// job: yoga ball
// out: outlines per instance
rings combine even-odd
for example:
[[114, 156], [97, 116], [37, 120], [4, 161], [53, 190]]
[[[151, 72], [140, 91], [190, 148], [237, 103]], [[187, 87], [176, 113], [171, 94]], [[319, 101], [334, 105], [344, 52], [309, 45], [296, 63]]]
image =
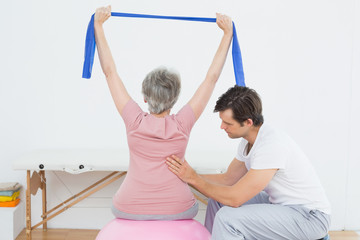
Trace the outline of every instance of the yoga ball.
[[195, 220], [185, 220], [163, 221], [140, 221], [121, 219], [115, 219], [110, 222], [104, 227], [102, 229], [97, 236], [96, 240], [209, 240], [211, 236], [207, 229], [201, 224]]

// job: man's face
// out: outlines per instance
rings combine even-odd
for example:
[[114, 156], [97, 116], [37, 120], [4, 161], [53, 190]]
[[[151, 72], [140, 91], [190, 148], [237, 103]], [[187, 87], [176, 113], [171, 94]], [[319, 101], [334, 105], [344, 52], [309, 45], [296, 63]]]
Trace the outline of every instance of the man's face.
[[221, 125], [220, 127], [227, 133], [230, 138], [237, 138], [246, 137], [249, 131], [250, 127], [246, 122], [245, 120], [244, 125], [245, 126], [241, 126], [240, 123], [233, 119], [233, 113], [231, 109], [226, 109], [228, 110], [221, 111], [219, 112], [219, 116], [222, 120]]

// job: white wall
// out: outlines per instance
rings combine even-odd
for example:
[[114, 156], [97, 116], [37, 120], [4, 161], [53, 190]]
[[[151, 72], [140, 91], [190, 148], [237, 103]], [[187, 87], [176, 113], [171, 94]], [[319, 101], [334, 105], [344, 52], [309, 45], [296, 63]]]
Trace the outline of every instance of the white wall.
[[360, 97], [359, 93], [360, 89], [360, 43], [360, 2], [355, 0], [353, 19], [354, 24], [353, 51], [352, 74], [351, 89], [349, 93], [351, 97], [350, 105], [351, 107], [349, 115], [349, 143], [348, 147], [349, 155], [348, 165], [347, 166], [348, 170], [346, 202], [346, 206], [345, 227], [353, 229], [360, 229], [360, 209], [359, 205], [360, 199], [359, 182], [360, 184], [359, 163], [360, 158], [359, 145], [359, 138], [360, 128], [359, 124], [360, 120]]
[[[2, 1], [1, 27], [0, 90], [0, 181], [18, 181], [25, 185], [25, 172], [13, 171], [10, 162], [28, 150], [42, 148], [111, 148], [126, 147], [124, 126], [113, 104], [97, 59], [95, 60], [92, 80], [81, 79], [86, 28], [92, 12], [99, 6], [111, 3], [113, 11], [169, 15], [213, 17], [216, 11], [231, 15], [236, 25], [243, 58], [246, 83], [260, 93], [263, 99], [265, 120], [287, 131], [301, 146], [311, 159], [322, 181], [333, 207], [332, 229], [360, 230], [360, 203], [359, 176], [360, 157], [357, 152], [360, 114], [359, 84], [360, 74], [360, 8], [357, 0], [308, 1], [204, 1], [167, 1], [163, 0], [143, 1], [29, 1], [21, 0], [9, 2]], [[180, 71], [183, 81], [182, 93], [174, 112], [186, 103], [204, 77], [222, 34], [215, 24], [168, 21], [112, 18], [104, 26], [119, 71], [131, 95], [145, 109], [140, 92], [141, 82], [146, 73], [156, 66], [163, 64], [174, 67]], [[230, 140], [219, 128], [220, 122], [217, 115], [211, 112], [218, 96], [235, 83], [230, 54], [223, 74], [206, 110], [194, 128], [188, 149], [220, 149], [227, 152], [235, 152], [238, 140]], [[119, 183], [115, 183], [48, 224], [52, 227], [99, 228], [112, 217], [107, 208]], [[50, 208], [66, 198], [76, 193], [80, 187], [106, 173], [85, 174], [73, 176], [60, 172], [48, 174]], [[35, 213], [40, 211], [40, 198], [34, 197], [33, 221], [39, 220]]]

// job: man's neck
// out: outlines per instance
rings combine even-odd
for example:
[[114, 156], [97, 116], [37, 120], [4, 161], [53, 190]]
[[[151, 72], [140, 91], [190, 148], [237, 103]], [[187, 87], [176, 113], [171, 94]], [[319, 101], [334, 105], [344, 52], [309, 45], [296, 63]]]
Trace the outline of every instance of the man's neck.
[[252, 126], [249, 131], [248, 135], [245, 137], [244, 138], [248, 141], [250, 150], [251, 148], [255, 142], [256, 139], [261, 126], [263, 126], [261, 125], [259, 126]]

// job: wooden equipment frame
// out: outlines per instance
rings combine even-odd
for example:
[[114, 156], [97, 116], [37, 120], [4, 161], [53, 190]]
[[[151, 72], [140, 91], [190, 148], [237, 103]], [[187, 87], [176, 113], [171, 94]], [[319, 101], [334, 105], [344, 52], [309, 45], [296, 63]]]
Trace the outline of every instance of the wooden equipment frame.
[[[125, 171], [115, 171], [106, 176], [95, 183], [86, 188], [80, 192], [74, 195], [58, 205], [51, 209], [47, 211], [46, 188], [46, 179], [44, 170], [40, 170], [39, 172], [33, 171], [31, 176], [31, 170], [27, 170], [27, 178], [26, 201], [26, 240], [31, 240], [32, 236], [31, 234], [33, 230], [43, 224], [43, 231], [47, 231], [47, 222], [58, 215], [65, 211], [86, 198], [103, 188], [122, 177], [128, 172]], [[42, 214], [41, 216], [43, 220], [36, 224], [32, 226], [31, 219], [31, 195], [36, 195], [38, 189], [42, 189]]]

